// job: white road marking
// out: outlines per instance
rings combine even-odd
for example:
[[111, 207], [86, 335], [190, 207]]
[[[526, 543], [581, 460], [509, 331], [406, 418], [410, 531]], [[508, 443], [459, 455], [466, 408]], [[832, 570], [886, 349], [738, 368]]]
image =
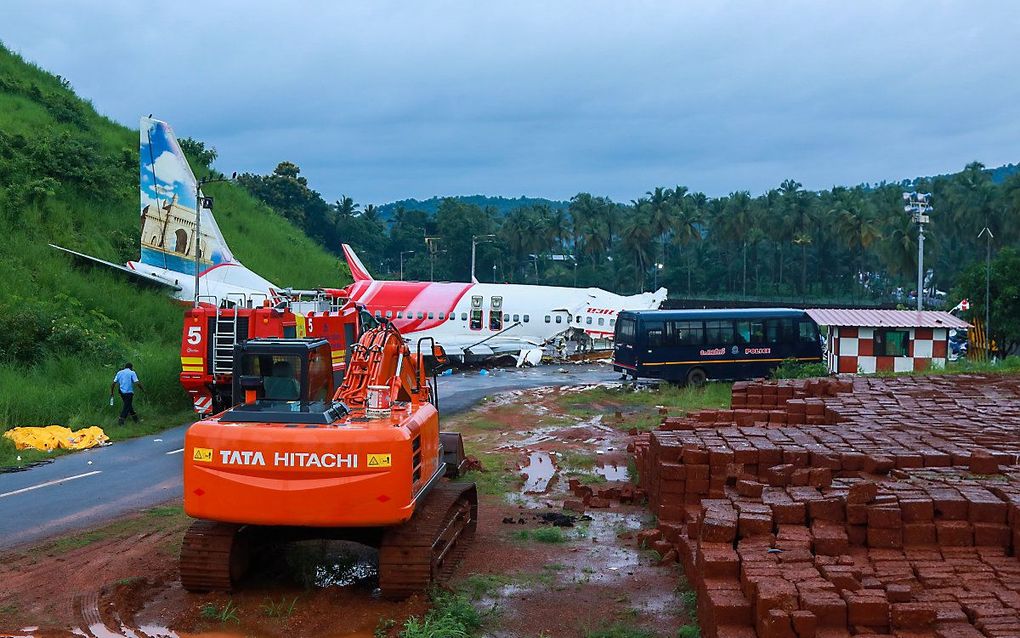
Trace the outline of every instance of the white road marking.
[[0, 498], [15, 495], [50, 486], [59, 484], [70, 481], [95, 475], [102, 473], [101, 469], [94, 471], [68, 477], [43, 483], [36, 485], [4, 493], [0, 493]]
[[164, 453], [167, 455], [171, 455], [181, 453], [185, 450], [183, 448], [175, 450]]

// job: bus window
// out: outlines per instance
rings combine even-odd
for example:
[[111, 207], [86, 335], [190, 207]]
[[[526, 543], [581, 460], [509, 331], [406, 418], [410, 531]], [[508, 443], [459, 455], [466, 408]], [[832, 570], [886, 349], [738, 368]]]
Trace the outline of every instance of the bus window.
[[710, 345], [728, 344], [733, 342], [734, 338], [734, 326], [733, 321], [707, 321], [705, 324], [705, 342]]
[[[673, 337], [672, 341], [674, 345], [699, 345], [703, 344], [704, 330], [702, 322], [698, 321], [678, 322], [668, 322], [667, 328], [672, 327], [672, 333]], [[667, 329], [667, 334], [671, 331]]]
[[765, 342], [765, 328], [763, 320], [752, 320], [748, 321], [736, 321], [736, 330], [737, 342], [741, 344], [760, 344]]
[[622, 344], [633, 344], [636, 336], [636, 320], [632, 318], [622, 318], [619, 323], [618, 330], [617, 341]]
[[801, 342], [808, 343], [817, 343], [818, 341], [817, 330], [814, 323], [807, 321], [799, 321], [799, 330], [798, 337]]

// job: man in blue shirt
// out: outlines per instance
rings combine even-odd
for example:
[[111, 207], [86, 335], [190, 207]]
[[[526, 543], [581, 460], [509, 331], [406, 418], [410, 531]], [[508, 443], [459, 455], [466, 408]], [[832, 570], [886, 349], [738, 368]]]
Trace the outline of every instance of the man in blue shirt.
[[144, 391], [144, 387], [133, 369], [132, 363], [128, 362], [116, 374], [110, 388], [111, 404], [115, 389], [119, 391], [123, 404], [118, 421], [118, 425], [123, 425], [127, 416], [130, 415], [136, 423], [139, 419], [133, 407], [134, 386], [136, 385]]

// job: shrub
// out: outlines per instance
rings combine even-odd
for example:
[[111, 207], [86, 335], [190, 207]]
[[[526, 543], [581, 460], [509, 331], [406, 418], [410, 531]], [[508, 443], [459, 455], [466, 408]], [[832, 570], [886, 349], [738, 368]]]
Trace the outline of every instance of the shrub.
[[783, 361], [771, 374], [771, 378], [776, 379], [792, 379], [829, 376], [829, 371], [827, 365], [821, 362], [815, 363], [810, 363], [800, 362], [791, 358]]

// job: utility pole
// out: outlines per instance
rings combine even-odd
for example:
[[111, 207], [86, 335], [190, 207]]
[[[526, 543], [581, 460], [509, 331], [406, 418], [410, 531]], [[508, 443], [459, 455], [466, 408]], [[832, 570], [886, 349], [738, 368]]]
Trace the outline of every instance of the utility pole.
[[213, 206], [213, 198], [209, 197], [203, 197], [201, 191], [202, 185], [219, 182], [225, 182], [236, 179], [237, 174], [235, 171], [230, 178], [221, 177], [217, 178], [211, 178], [207, 177], [197, 180], [195, 189], [196, 201], [195, 206], [196, 220], [195, 235], [194, 240], [195, 245], [194, 268], [194, 306], [198, 307], [199, 303], [200, 289], [200, 253], [201, 231], [201, 217], [203, 208], [211, 211]]
[[990, 266], [991, 242], [994, 236], [989, 228], [985, 227], [978, 236], [979, 240], [982, 236], [987, 235], [986, 240], [986, 280], [985, 303], [985, 324], [984, 328], [985, 332], [987, 345], [990, 351], [991, 340], [990, 321]]
[[413, 254], [416, 252], [412, 250], [410, 251], [402, 251], [400, 254], [400, 280], [404, 280], [404, 256], [409, 254]]
[[438, 237], [425, 237], [424, 240], [429, 252], [430, 260], [430, 281], [434, 281], [434, 259], [437, 251], [436, 248], [436, 244], [440, 238]]
[[923, 290], [924, 280], [923, 257], [924, 235], [924, 224], [929, 223], [930, 217], [926, 214], [934, 210], [931, 204], [931, 193], [904, 192], [902, 195], [905, 202], [904, 211], [912, 214], [912, 221], [918, 225], [918, 256], [917, 311], [923, 311]]
[[[496, 235], [490, 234], [485, 235], [473, 235], [472, 238], [471, 267], [471, 283], [475, 283], [476, 246], [479, 243], [491, 243], [494, 239]], [[480, 239], [483, 241], [478, 241]]]

